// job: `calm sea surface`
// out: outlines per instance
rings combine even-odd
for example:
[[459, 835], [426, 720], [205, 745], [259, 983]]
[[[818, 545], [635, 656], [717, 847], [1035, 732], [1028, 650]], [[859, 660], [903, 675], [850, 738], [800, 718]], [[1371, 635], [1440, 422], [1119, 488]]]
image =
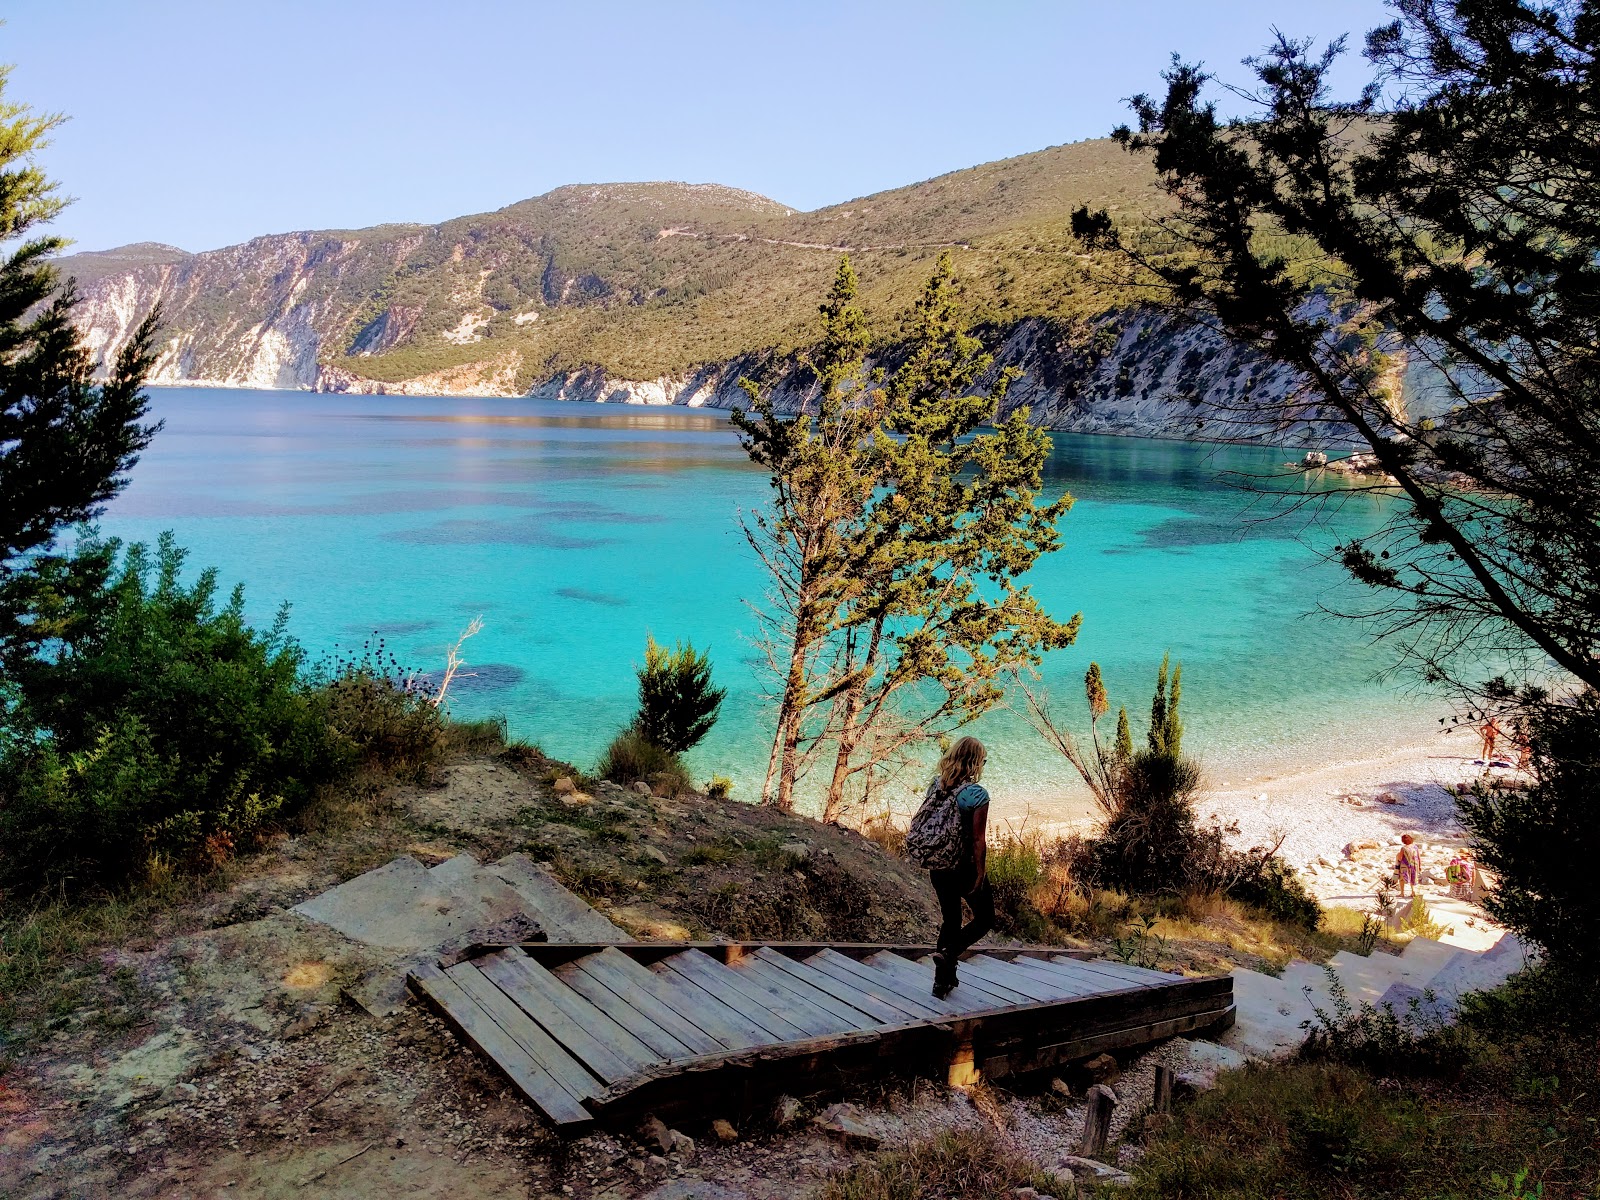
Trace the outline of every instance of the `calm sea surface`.
[[[462, 715], [504, 714], [514, 732], [586, 767], [633, 711], [634, 671], [648, 633], [709, 649], [730, 697], [716, 731], [690, 758], [696, 775], [729, 774], [743, 798], [756, 794], [770, 736], [747, 603], [760, 597], [764, 582], [738, 528], [738, 515], [764, 503], [766, 479], [748, 464], [723, 413], [514, 400], [338, 396], [209, 389], [153, 389], [154, 410], [167, 424], [101, 525], [106, 534], [148, 540], [170, 528], [191, 552], [191, 566], [216, 565], [224, 583], [244, 582], [251, 617], [265, 623], [284, 600], [292, 605], [292, 629], [313, 658], [357, 649], [375, 633], [409, 666], [436, 670], [459, 630], [481, 613], [484, 631], [465, 647], [473, 677], [460, 682], [454, 709]], [[1137, 732], [1163, 650], [1183, 661], [1187, 745], [1201, 757], [1214, 784], [1235, 783], [1294, 762], [1349, 757], [1423, 735], [1442, 707], [1375, 680], [1387, 660], [1352, 623], [1315, 615], [1359, 598], [1317, 551], [1379, 519], [1378, 501], [1357, 497], [1313, 527], [1303, 514], [1266, 522], [1262, 502], [1218, 479], [1223, 471], [1271, 471], [1287, 457], [1282, 451], [1057, 434], [1047, 485], [1078, 497], [1062, 525], [1064, 548], [1033, 571], [1032, 586], [1056, 616], [1085, 615], [1078, 644], [1047, 662], [1046, 681], [1081, 715], [1081, 676], [1091, 658], [1100, 661], [1115, 703], [1127, 703]], [[991, 743], [989, 783], [1007, 797], [1049, 808], [1077, 782], [1016, 715], [991, 714], [977, 731]]]

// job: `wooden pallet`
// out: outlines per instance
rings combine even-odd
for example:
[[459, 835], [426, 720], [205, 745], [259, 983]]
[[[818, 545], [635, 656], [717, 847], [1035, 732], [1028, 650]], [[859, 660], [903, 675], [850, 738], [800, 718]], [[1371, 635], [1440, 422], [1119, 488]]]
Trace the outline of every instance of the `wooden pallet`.
[[576, 1132], [595, 1122], [694, 1105], [742, 1105], [757, 1093], [819, 1085], [886, 1070], [939, 1071], [956, 1083], [1030, 1072], [1100, 1053], [1232, 1024], [1232, 977], [1187, 978], [1053, 949], [983, 949], [963, 956], [959, 986], [943, 1000], [932, 997], [932, 947], [805, 943], [692, 943], [532, 944], [472, 947], [457, 959], [411, 972], [409, 985], [560, 1128]]

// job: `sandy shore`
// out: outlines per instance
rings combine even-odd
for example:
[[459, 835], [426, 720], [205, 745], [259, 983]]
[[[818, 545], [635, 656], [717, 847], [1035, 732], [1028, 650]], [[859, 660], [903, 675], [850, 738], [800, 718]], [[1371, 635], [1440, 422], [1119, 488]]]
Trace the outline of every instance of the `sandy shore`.
[[[1450, 901], [1444, 882], [1444, 867], [1467, 842], [1450, 788], [1477, 779], [1485, 768], [1474, 760], [1480, 746], [1475, 732], [1453, 731], [1376, 754], [1293, 771], [1264, 774], [1205, 789], [1195, 805], [1202, 818], [1237, 826], [1236, 843], [1245, 847], [1282, 840], [1280, 854], [1300, 871], [1310, 890], [1323, 902], [1369, 909], [1380, 881], [1390, 872], [1401, 836], [1409, 832], [1423, 846], [1424, 896], [1440, 918], [1454, 922], [1463, 938], [1473, 941], [1490, 932], [1488, 921], [1476, 907]], [[1051, 833], [1088, 832], [1097, 820], [1088, 799], [1079, 797], [1044, 806], [1035, 803], [1014, 811], [1002, 802], [995, 806], [999, 828], [1042, 828]], [[1218, 765], [1209, 764], [1207, 774], [1215, 779]]]

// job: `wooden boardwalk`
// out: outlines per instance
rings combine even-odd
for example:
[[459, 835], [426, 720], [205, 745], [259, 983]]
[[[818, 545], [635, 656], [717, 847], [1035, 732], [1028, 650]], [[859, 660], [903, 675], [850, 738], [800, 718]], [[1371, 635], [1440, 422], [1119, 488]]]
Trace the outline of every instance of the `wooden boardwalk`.
[[931, 947], [792, 943], [663, 943], [581, 944], [530, 943], [517, 946], [474, 946], [456, 961], [414, 970], [409, 985], [559, 1127], [577, 1132], [591, 1123], [686, 1107], [742, 1106], [758, 1094], [820, 1086], [889, 1070], [944, 1073], [956, 1084], [1046, 1069], [1108, 1050], [1143, 1045], [1179, 1034], [1226, 1027], [1233, 1020], [1232, 977], [1187, 978], [1050, 949], [979, 949], [963, 957], [959, 986], [942, 1001], [932, 997]]

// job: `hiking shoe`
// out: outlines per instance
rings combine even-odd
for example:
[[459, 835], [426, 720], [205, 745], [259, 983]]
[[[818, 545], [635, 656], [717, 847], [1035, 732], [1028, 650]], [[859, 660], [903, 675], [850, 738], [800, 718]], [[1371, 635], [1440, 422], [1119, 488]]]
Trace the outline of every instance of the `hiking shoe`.
[[933, 956], [934, 964], [934, 979], [932, 993], [935, 999], [944, 999], [957, 985], [957, 980], [955, 962], [942, 954], [937, 953]]

